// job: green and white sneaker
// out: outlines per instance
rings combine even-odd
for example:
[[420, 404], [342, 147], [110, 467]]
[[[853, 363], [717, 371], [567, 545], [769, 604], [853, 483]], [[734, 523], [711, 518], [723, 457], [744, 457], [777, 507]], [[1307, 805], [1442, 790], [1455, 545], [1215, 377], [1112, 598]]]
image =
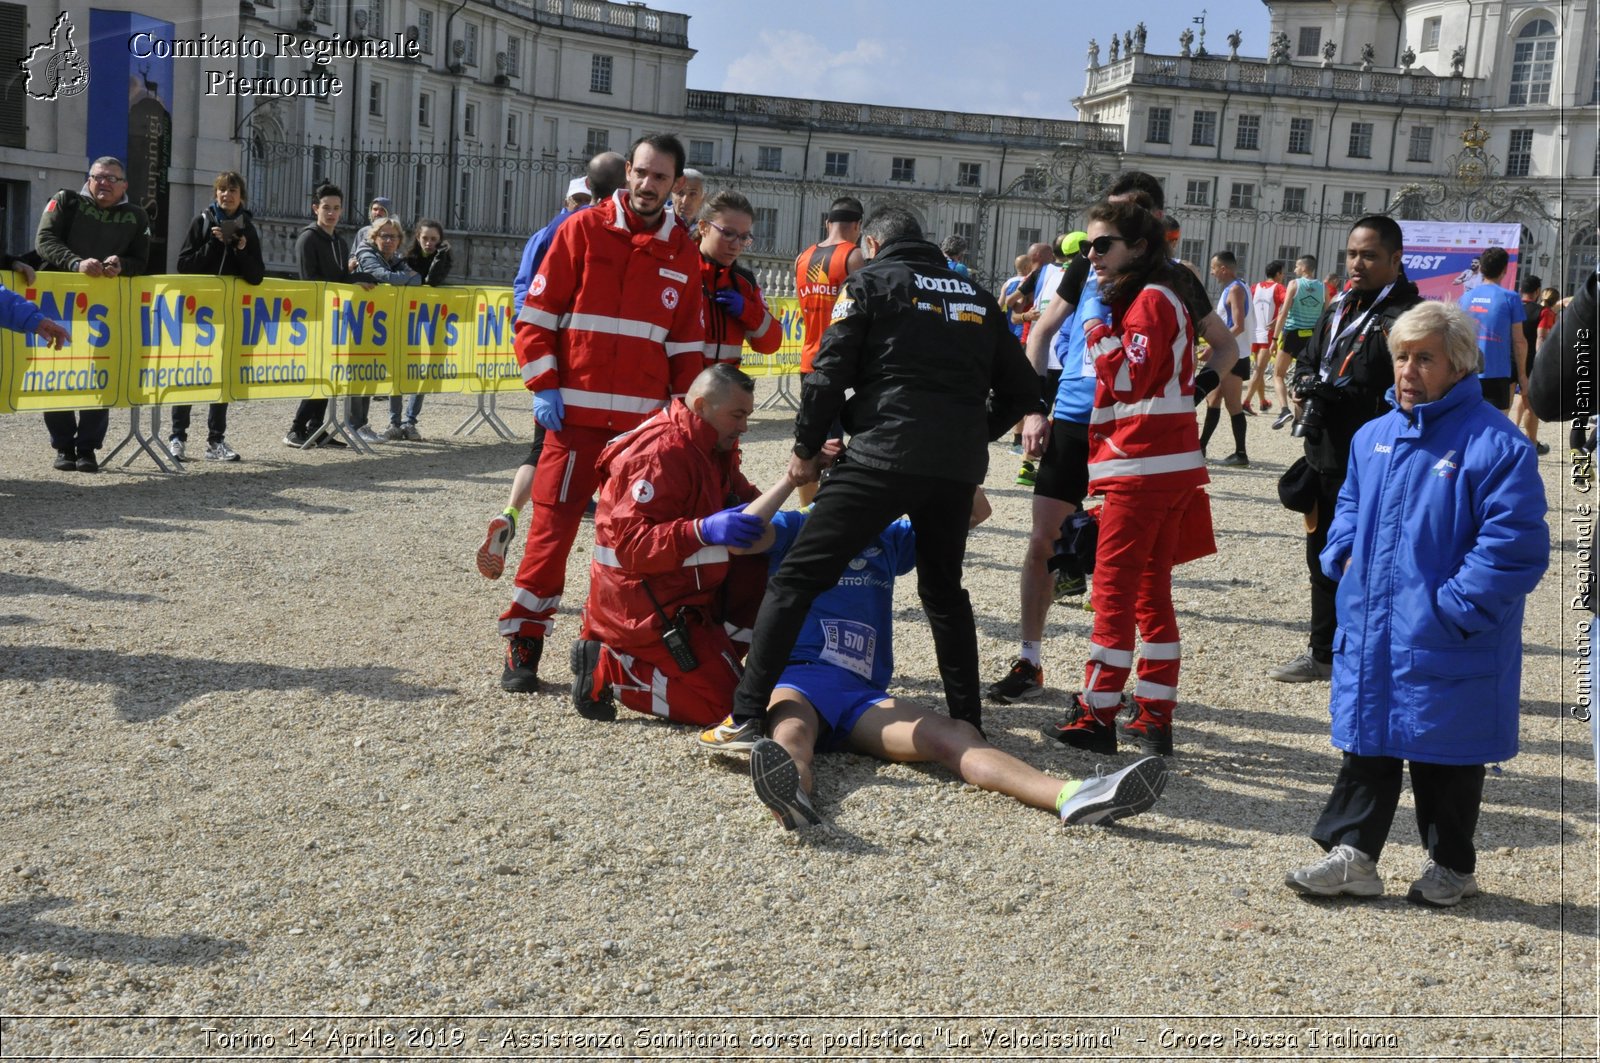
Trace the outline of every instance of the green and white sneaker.
[[1097, 774], [1093, 778], [1079, 782], [1076, 789], [1062, 799], [1058, 807], [1062, 823], [1091, 825], [1108, 823], [1146, 811], [1153, 806], [1166, 785], [1169, 770], [1161, 757], [1144, 757], [1112, 775]]

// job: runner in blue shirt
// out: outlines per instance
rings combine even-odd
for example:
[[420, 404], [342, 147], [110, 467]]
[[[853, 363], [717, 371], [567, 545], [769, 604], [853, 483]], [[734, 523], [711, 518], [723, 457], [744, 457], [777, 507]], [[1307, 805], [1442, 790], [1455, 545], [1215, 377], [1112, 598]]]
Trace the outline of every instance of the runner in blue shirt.
[[1459, 300], [1460, 307], [1472, 315], [1478, 326], [1478, 344], [1482, 357], [1482, 367], [1479, 376], [1484, 398], [1501, 411], [1509, 411], [1514, 383], [1524, 394], [1527, 389], [1527, 343], [1521, 327], [1525, 314], [1520, 296], [1500, 284], [1509, 263], [1509, 254], [1504, 248], [1490, 247], [1479, 258], [1482, 281], [1464, 293]]
[[[890, 524], [875, 543], [851, 561], [837, 585], [817, 598], [768, 706], [769, 735], [749, 746], [755, 792], [787, 830], [822, 822], [811, 802], [813, 752], [844, 749], [898, 763], [940, 762], [964, 781], [1057, 814], [1064, 823], [1103, 824], [1150, 808], [1165, 786], [1167, 769], [1161, 757], [1146, 757], [1111, 775], [1076, 781], [1052, 778], [988, 743], [976, 727], [886, 693], [893, 671], [893, 580], [915, 568], [915, 542], [910, 523], [903, 519]], [[767, 532], [750, 552], [769, 548], [775, 568], [805, 523], [806, 511], [784, 511], [773, 516]], [[980, 489], [975, 498], [973, 526], [989, 516], [989, 506]], [[724, 752], [736, 748], [725, 742], [709, 743], [702, 742]]]

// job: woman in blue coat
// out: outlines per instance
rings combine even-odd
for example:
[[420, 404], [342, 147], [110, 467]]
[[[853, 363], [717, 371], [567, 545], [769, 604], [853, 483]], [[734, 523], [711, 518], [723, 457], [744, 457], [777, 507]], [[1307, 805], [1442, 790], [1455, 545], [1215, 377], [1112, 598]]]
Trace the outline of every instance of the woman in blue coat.
[[1483, 399], [1476, 375], [1479, 359], [1474, 320], [1450, 304], [1426, 301], [1398, 318], [1388, 337], [1396, 381], [1386, 398], [1395, 409], [1358, 430], [1321, 564], [1339, 586], [1331, 700], [1332, 742], [1345, 753], [1331, 796], [1311, 836], [1329, 855], [1315, 864], [1288, 872], [1286, 886], [1305, 894], [1375, 896], [1384, 890], [1376, 866], [1398, 805], [1404, 762], [1409, 762], [1419, 830], [1428, 857], [1406, 897], [1416, 903], [1444, 907], [1476, 894], [1474, 837], [1487, 763], [1510, 759], [1517, 751], [1524, 601], [1549, 565], [1545, 496], [1533, 448], [1511, 422]]

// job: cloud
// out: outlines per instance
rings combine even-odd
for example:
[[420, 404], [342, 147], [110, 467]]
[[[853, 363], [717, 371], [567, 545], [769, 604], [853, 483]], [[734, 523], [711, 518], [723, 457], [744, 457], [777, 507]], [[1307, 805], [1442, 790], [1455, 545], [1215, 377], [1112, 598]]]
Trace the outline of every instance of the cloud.
[[883, 46], [874, 40], [860, 39], [843, 51], [801, 31], [785, 30], [759, 32], [755, 48], [729, 63], [723, 82], [724, 91], [781, 96], [857, 101], [882, 99], [882, 86], [895, 80]]

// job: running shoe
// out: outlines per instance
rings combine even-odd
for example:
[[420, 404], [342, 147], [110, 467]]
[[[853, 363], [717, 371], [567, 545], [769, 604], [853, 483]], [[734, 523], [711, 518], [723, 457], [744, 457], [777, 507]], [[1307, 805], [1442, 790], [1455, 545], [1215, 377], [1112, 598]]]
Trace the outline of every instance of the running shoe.
[[764, 726], [761, 720], [752, 718], [737, 721], [730, 714], [717, 726], [701, 731], [698, 741], [701, 748], [726, 753], [749, 753], [763, 737]]
[[1033, 487], [1036, 481], [1036, 468], [1033, 462], [1024, 460], [1014, 482], [1020, 486]]
[[174, 437], [168, 440], [167, 449], [173, 460], [181, 462], [185, 460], [186, 444], [185, 440]]
[[1117, 753], [1117, 738], [1115, 728], [1110, 724], [1103, 722], [1084, 706], [1080, 698], [1075, 698], [1062, 723], [1047, 723], [1041, 730], [1045, 736], [1068, 746], [1103, 755], [1111, 755]]
[[1005, 704], [1039, 695], [1044, 691], [1042, 667], [1019, 657], [1013, 663], [1006, 676], [989, 687], [987, 693], [989, 700]]
[[1421, 876], [1411, 884], [1405, 899], [1413, 903], [1430, 907], [1453, 907], [1463, 899], [1476, 896], [1480, 893], [1473, 873], [1458, 873], [1429, 858], [1424, 863]]
[[1382, 895], [1383, 883], [1376, 870], [1376, 861], [1348, 844], [1334, 846], [1323, 859], [1313, 864], [1292, 870], [1285, 875], [1284, 884], [1290, 889], [1302, 894], [1320, 896], [1335, 896], [1344, 895], [1367, 897]]
[[206, 461], [237, 462], [241, 460], [240, 455], [236, 452], [222, 439], [214, 443], [208, 444], [205, 454]]
[[506, 513], [500, 513], [490, 521], [485, 539], [476, 554], [476, 566], [481, 575], [490, 580], [498, 580], [503, 573], [508, 548], [516, 529], [515, 519]]
[[1278, 430], [1282, 428], [1293, 419], [1293, 407], [1285, 406], [1274, 420], [1270, 427], [1274, 430]]
[[1153, 806], [1167, 783], [1168, 771], [1166, 764], [1158, 757], [1143, 758], [1111, 775], [1103, 775], [1098, 770], [1093, 778], [1082, 781], [1075, 792], [1062, 804], [1059, 815], [1063, 824], [1105, 824], [1146, 811]]
[[778, 742], [763, 737], [752, 747], [750, 761], [752, 780], [757, 796], [775, 815], [786, 830], [795, 830], [803, 826], [813, 826], [822, 823], [822, 819], [812, 805], [808, 796], [800, 784], [799, 771], [791, 756]]

